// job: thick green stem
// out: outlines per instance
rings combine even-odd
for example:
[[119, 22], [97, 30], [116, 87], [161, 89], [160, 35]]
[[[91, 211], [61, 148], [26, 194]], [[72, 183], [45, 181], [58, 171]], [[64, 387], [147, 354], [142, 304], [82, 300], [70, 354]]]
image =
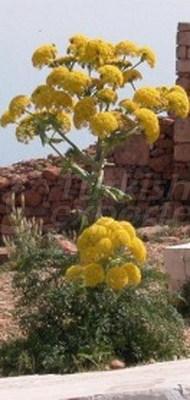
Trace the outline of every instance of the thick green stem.
[[99, 218], [102, 214], [102, 186], [104, 178], [104, 173], [105, 157], [104, 146], [103, 142], [99, 139], [97, 144], [96, 157], [96, 162], [98, 163], [98, 167], [94, 174], [94, 180], [90, 195], [89, 203], [87, 209], [87, 213], [88, 223], [92, 223]]

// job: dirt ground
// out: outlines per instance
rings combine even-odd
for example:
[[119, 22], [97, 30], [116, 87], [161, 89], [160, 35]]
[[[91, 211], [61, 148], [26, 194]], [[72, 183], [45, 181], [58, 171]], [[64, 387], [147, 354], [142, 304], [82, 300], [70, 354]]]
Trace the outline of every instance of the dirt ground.
[[[185, 226], [177, 226], [173, 227], [169, 226], [160, 226], [148, 227], [142, 228], [138, 230], [140, 236], [146, 243], [148, 251], [149, 259], [149, 263], [153, 265], [158, 265], [162, 269], [164, 269], [164, 258], [163, 260], [164, 248], [167, 246], [190, 241], [190, 224]], [[4, 267], [0, 266], [0, 340], [6, 340], [10, 337], [18, 333], [18, 327], [15, 322], [13, 317], [14, 305], [14, 298], [11, 286], [13, 276], [13, 272], [6, 272]], [[186, 336], [190, 344], [190, 327], [186, 331]]]

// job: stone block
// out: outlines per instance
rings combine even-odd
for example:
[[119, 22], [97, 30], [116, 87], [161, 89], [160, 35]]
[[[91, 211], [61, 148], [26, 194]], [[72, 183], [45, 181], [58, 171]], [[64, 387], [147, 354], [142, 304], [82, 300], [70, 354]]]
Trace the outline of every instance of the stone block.
[[174, 159], [175, 161], [190, 162], [190, 144], [176, 144], [174, 150]]
[[174, 130], [174, 141], [177, 143], [190, 142], [190, 118], [186, 118], [188, 119], [177, 119], [175, 123]]
[[11, 184], [9, 179], [5, 177], [0, 177], [0, 190], [4, 190], [5, 189], [9, 186], [11, 185], [9, 184]]
[[161, 172], [165, 170], [172, 162], [172, 155], [163, 155], [159, 157], [150, 158], [149, 164], [151, 169], [156, 172]]
[[187, 49], [187, 58], [190, 59], [190, 47], [188, 48]]
[[171, 289], [174, 290], [178, 290], [186, 281], [190, 279], [190, 243], [189, 243], [178, 245], [166, 247], [164, 251], [165, 269], [169, 277], [169, 284]]
[[190, 75], [190, 60], [182, 59], [184, 60], [177, 60], [176, 65], [176, 71], [180, 73], [189, 73]]
[[178, 31], [190, 31], [190, 23], [179, 23], [178, 26]]
[[181, 86], [186, 90], [189, 91], [190, 89], [190, 75], [188, 79], [188, 77], [180, 77], [176, 80], [176, 84], [180, 85]]
[[178, 46], [176, 49], [176, 57], [179, 59], [185, 59], [187, 55], [187, 51], [186, 53], [187, 47], [185, 46]]
[[172, 198], [175, 200], [182, 202], [182, 201], [185, 202], [190, 200], [190, 182], [184, 181], [180, 181], [175, 183], [172, 189]]
[[149, 161], [149, 147], [143, 135], [138, 135], [140, 136], [133, 136], [120, 146], [117, 147], [114, 152], [114, 161], [115, 161], [117, 165], [147, 165]]
[[190, 31], [179, 31], [177, 35], [177, 44], [180, 45], [190, 46]]
[[57, 180], [57, 179], [60, 175], [60, 170], [61, 172], [60, 168], [59, 168], [55, 166], [50, 166], [46, 168], [45, 168], [42, 174], [43, 178], [47, 179], [48, 181], [53, 182]]

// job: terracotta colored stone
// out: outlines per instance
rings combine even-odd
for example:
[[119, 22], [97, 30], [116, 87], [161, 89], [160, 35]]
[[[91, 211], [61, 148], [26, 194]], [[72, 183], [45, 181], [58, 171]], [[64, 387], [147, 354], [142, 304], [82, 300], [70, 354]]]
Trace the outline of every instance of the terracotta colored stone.
[[0, 175], [0, 190], [6, 189], [6, 188], [10, 186], [10, 180], [8, 178], [4, 177], [1, 177]]
[[111, 361], [109, 367], [110, 365], [111, 370], [112, 368], [113, 370], [126, 368], [126, 363], [124, 361], [117, 359], [115, 359]]
[[71, 254], [75, 254], [77, 253], [77, 249], [76, 245], [72, 242], [66, 239], [61, 235], [55, 235], [54, 237], [56, 241], [56, 242], [61, 249], [63, 249], [64, 252]]
[[176, 71], [180, 73], [189, 73], [190, 75], [190, 60], [186, 59], [182, 60], [177, 60], [176, 65]]
[[33, 190], [28, 190], [24, 192], [25, 202], [26, 206], [36, 207], [37, 206], [41, 203], [42, 199], [42, 198], [41, 194]]
[[187, 51], [186, 53], [187, 47], [185, 46], [180, 46], [178, 47], [177, 47], [176, 51], [176, 55], [178, 59], [185, 59], [187, 55]]
[[187, 58], [190, 59], [190, 47], [188, 48], [187, 49]]
[[190, 90], [190, 76], [189, 78], [187, 77], [179, 77], [176, 81], [177, 84], [181, 86], [186, 90], [188, 90], [186, 91]]
[[190, 144], [177, 144], [174, 149], [174, 159], [175, 161], [190, 162]]
[[52, 182], [56, 181], [57, 179], [60, 175], [60, 170], [61, 172], [60, 168], [59, 168], [55, 166], [49, 166], [48, 168], [44, 169], [43, 173], [42, 171], [42, 176], [49, 181]]
[[177, 43], [180, 45], [190, 46], [190, 31], [180, 31], [179, 33], [178, 31], [177, 38]]
[[190, 200], [190, 182], [182, 181], [178, 181], [180, 182], [176, 182], [173, 188], [172, 193], [172, 198], [175, 200], [177, 200], [185, 202]]
[[166, 155], [162, 155], [162, 156], [154, 158], [150, 158], [149, 164], [151, 169], [152, 169], [156, 172], [161, 172], [165, 170], [172, 162], [172, 156]]
[[178, 30], [181, 31], [190, 31], [190, 23], [179, 23], [178, 26]]
[[190, 118], [186, 118], [188, 119], [177, 119], [175, 123], [174, 132], [174, 140], [177, 144], [177, 142], [181, 143], [186, 142], [190, 142]]
[[114, 153], [114, 159], [117, 165], [147, 165], [149, 161], [149, 147], [143, 135], [138, 135], [140, 136], [134, 136], [129, 139], [125, 144], [123, 144], [116, 149]]

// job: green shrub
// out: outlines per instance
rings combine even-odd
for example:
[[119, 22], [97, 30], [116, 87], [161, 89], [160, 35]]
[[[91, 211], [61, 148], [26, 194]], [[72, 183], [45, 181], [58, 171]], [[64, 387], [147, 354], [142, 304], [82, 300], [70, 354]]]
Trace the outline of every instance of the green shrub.
[[85, 287], [82, 283], [70, 282], [64, 278], [66, 267], [79, 262], [77, 255], [64, 254], [62, 250], [58, 248], [52, 235], [43, 236], [35, 221], [28, 221], [22, 217], [21, 212], [15, 210], [13, 214], [16, 228], [14, 238], [6, 241], [12, 251], [12, 257], [10, 261], [10, 267], [15, 269], [13, 284], [17, 301], [16, 306], [16, 317], [19, 321], [22, 337], [0, 345], [0, 375], [13, 375], [37, 373], [66, 373], [102, 369], [114, 358], [118, 357], [123, 360], [129, 365], [148, 362], [153, 359], [157, 361], [168, 360], [185, 355], [185, 347], [183, 341], [183, 320], [175, 307], [175, 299], [168, 293], [166, 276], [155, 268], [146, 267], [143, 271], [142, 282], [138, 287], [127, 286], [125, 289], [115, 292], [102, 283], [94, 288]]
[[149, 268], [145, 269], [143, 282], [137, 289], [129, 288], [116, 293], [102, 285], [98, 288], [92, 289], [77, 284], [65, 282], [60, 271], [59, 260], [56, 267], [43, 270], [47, 260], [40, 258], [38, 253], [35, 261], [33, 270], [23, 270], [16, 273], [14, 283], [19, 295], [17, 312], [24, 338], [15, 342], [1, 345], [0, 354], [0, 370], [2, 375], [34, 373], [67, 373], [97, 369], [103, 369], [113, 358], [118, 357], [130, 364], [144, 363], [153, 359], [157, 361], [168, 360], [185, 355], [183, 340], [183, 320], [177, 312], [168, 293], [164, 275]]

